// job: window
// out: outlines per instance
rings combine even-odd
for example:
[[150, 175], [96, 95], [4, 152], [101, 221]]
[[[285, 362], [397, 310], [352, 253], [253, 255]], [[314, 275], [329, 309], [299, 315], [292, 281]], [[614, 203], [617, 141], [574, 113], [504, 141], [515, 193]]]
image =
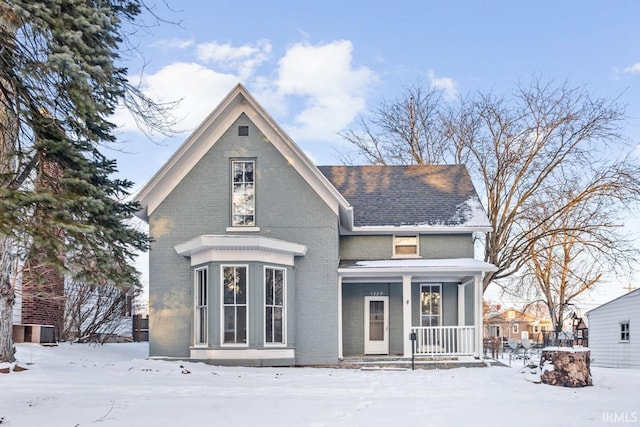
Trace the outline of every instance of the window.
[[507, 314], [507, 318], [510, 319], [514, 319], [515, 317], [515, 312], [513, 310], [509, 310]]
[[122, 317], [132, 317], [133, 299], [132, 290], [122, 290], [120, 298], [120, 309]]
[[286, 287], [285, 276], [285, 270], [278, 268], [265, 268], [265, 344], [285, 344], [285, 291]]
[[620, 340], [623, 341], [630, 341], [630, 322], [628, 321], [622, 321], [624, 322], [620, 322]]
[[394, 241], [393, 256], [396, 257], [416, 257], [419, 255], [418, 244], [418, 236], [394, 236], [393, 241]]
[[232, 226], [255, 226], [255, 181], [254, 173], [255, 161], [252, 160], [248, 161], [232, 161], [232, 204]]
[[243, 125], [239, 126], [238, 127], [238, 136], [240, 136], [244, 137], [249, 136], [249, 126]]
[[512, 323], [511, 327], [512, 333], [516, 334], [519, 333], [519, 324], [517, 323]]
[[440, 326], [441, 300], [441, 287], [439, 284], [429, 285], [423, 284], [421, 287], [421, 326]]
[[195, 315], [195, 325], [194, 329], [196, 345], [206, 345], [208, 341], [208, 311], [207, 307], [208, 301], [208, 272], [207, 268], [203, 268], [195, 270], [195, 291], [194, 295]]
[[222, 334], [223, 338], [223, 344], [247, 344], [247, 266], [223, 266], [222, 271], [223, 278], [222, 303], [223, 307], [222, 312], [223, 319], [222, 324], [223, 330]]

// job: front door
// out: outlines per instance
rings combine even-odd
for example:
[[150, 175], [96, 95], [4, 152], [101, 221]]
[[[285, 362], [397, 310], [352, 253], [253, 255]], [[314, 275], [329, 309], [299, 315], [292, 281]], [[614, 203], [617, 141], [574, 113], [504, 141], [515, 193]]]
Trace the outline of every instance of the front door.
[[365, 333], [364, 342], [364, 354], [389, 354], [389, 335], [388, 296], [365, 296], [364, 319], [364, 329]]

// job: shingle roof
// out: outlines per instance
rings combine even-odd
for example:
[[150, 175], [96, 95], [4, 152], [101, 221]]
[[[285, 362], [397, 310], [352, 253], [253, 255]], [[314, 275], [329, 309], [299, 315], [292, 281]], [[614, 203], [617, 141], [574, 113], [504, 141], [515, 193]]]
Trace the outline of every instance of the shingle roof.
[[354, 226], [360, 227], [398, 226], [469, 227], [490, 227], [489, 221], [479, 199], [466, 168], [461, 165], [431, 165], [427, 166], [319, 166], [320, 170], [354, 208]]

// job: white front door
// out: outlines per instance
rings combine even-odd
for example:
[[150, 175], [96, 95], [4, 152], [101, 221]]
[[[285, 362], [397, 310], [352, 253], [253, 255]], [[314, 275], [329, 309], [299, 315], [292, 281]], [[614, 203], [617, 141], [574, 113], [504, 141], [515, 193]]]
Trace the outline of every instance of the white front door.
[[365, 333], [364, 340], [364, 354], [389, 354], [389, 335], [388, 296], [365, 296], [364, 319], [364, 329]]

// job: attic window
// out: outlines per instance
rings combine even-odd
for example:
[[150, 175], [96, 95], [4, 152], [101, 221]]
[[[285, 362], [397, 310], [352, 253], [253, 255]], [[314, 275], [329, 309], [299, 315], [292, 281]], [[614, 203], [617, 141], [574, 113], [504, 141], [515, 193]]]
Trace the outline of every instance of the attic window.
[[419, 256], [418, 243], [418, 236], [394, 236], [393, 241], [393, 256], [397, 258], [406, 258], [417, 257]]
[[244, 137], [249, 136], [249, 126], [238, 126], [238, 136]]

